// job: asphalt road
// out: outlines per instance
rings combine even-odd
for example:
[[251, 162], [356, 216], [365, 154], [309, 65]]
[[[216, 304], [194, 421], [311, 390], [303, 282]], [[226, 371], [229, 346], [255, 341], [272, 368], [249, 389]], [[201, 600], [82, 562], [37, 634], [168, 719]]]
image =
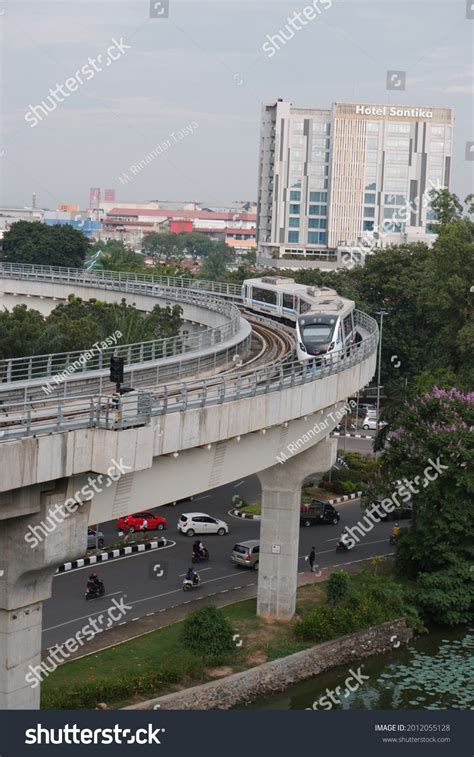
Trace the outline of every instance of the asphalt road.
[[[84, 599], [85, 587], [91, 567], [73, 571], [56, 576], [53, 582], [53, 597], [43, 605], [43, 648], [62, 643], [71, 638], [94, 618], [105, 628], [118, 623], [130, 622], [151, 613], [188, 602], [191, 595], [193, 599], [257, 583], [258, 573], [250, 569], [235, 567], [230, 561], [230, 553], [236, 542], [259, 537], [260, 522], [232, 517], [228, 513], [233, 495], [237, 493], [249, 500], [259, 497], [260, 488], [257, 476], [247, 478], [197, 496], [192, 502], [181, 503], [174, 507], [160, 508], [160, 513], [167, 518], [168, 530], [159, 533], [174, 541], [173, 545], [164, 549], [116, 559], [98, 566], [97, 570], [106, 587], [106, 596], [89, 602]], [[345, 527], [354, 525], [362, 516], [358, 499], [337, 506], [342, 518], [339, 524], [300, 528], [299, 569], [300, 573], [308, 569], [305, 557], [313, 544], [316, 549], [318, 566], [323, 567], [365, 559], [372, 555], [394, 553], [388, 541], [392, 523], [382, 523], [376, 526], [350, 552], [335, 553], [336, 542]], [[204, 583], [190, 595], [182, 591], [182, 577], [189, 566], [193, 539], [179, 534], [176, 527], [179, 516], [186, 511], [201, 511], [223, 518], [230, 525], [230, 533], [224, 536], [208, 535], [205, 541], [210, 553], [210, 561], [196, 566]], [[114, 522], [100, 526], [105, 534], [115, 534]], [[114, 610], [114, 621], [106, 614], [117, 602], [120, 606]], [[127, 606], [121, 615], [120, 602]]]

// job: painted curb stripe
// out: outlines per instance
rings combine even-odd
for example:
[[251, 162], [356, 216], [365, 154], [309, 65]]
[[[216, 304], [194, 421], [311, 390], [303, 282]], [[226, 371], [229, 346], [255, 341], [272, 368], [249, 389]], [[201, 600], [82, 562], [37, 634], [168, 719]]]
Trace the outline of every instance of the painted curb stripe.
[[59, 574], [82, 567], [99, 563], [115, 558], [135, 553], [157, 549], [166, 546], [168, 540], [164, 539], [144, 544], [140, 544], [124, 547], [87, 558], [82, 558], [75, 561], [65, 563], [58, 568], [56, 573]]

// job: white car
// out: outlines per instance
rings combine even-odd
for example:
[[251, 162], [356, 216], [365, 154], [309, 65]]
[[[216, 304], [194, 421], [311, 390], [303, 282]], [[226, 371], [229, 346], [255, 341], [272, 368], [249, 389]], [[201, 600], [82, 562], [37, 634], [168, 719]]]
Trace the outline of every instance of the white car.
[[227, 534], [229, 530], [227, 523], [222, 520], [213, 517], [205, 513], [199, 512], [183, 513], [180, 518], [177, 525], [178, 531], [187, 536], [193, 537], [196, 534], [203, 535], [215, 533], [221, 536]]
[[[364, 420], [363, 425], [363, 429], [368, 430], [377, 430], [377, 420], [376, 416], [367, 415]], [[380, 429], [384, 427], [387, 424], [383, 421], [380, 421], [379, 426]]]

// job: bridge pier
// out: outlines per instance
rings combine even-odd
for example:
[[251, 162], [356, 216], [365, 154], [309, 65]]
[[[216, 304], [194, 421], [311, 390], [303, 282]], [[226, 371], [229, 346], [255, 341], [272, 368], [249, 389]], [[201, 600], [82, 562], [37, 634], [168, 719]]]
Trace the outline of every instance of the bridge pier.
[[0, 512], [3, 518], [0, 522], [0, 709], [40, 709], [40, 686], [32, 672], [41, 663], [42, 611], [42, 602], [51, 597], [53, 576], [58, 566], [67, 560], [74, 559], [84, 554], [86, 547], [86, 537], [90, 504], [86, 503], [73, 514], [67, 512], [67, 517], [60, 523], [60, 514], [55, 518], [51, 513], [59, 513], [57, 503], [66, 501], [65, 491], [58, 491], [42, 493], [39, 486], [0, 494]]
[[314, 475], [317, 479], [335, 463], [337, 451], [337, 440], [326, 438], [305, 451], [289, 459], [283, 464], [279, 463], [258, 473], [262, 488], [262, 509], [258, 581], [257, 614], [262, 617], [289, 621], [295, 613], [297, 583], [300, 518], [301, 485]]

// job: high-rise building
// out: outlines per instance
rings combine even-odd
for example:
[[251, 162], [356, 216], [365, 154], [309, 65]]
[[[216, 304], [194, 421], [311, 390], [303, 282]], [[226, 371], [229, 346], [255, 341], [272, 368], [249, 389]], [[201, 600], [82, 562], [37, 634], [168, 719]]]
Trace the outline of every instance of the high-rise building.
[[115, 203], [116, 199], [116, 190], [114, 189], [105, 189], [104, 192], [104, 201], [107, 202]]
[[434, 217], [428, 203], [428, 191], [434, 187], [449, 187], [452, 147], [453, 111], [449, 108], [347, 103], [334, 103], [330, 109], [292, 107], [291, 103], [278, 100], [275, 104], [263, 106], [261, 127], [257, 227], [257, 237], [260, 262], [281, 257], [319, 259], [327, 258], [340, 247], [359, 245], [368, 235], [375, 236], [380, 245], [430, 237], [429, 223]]

